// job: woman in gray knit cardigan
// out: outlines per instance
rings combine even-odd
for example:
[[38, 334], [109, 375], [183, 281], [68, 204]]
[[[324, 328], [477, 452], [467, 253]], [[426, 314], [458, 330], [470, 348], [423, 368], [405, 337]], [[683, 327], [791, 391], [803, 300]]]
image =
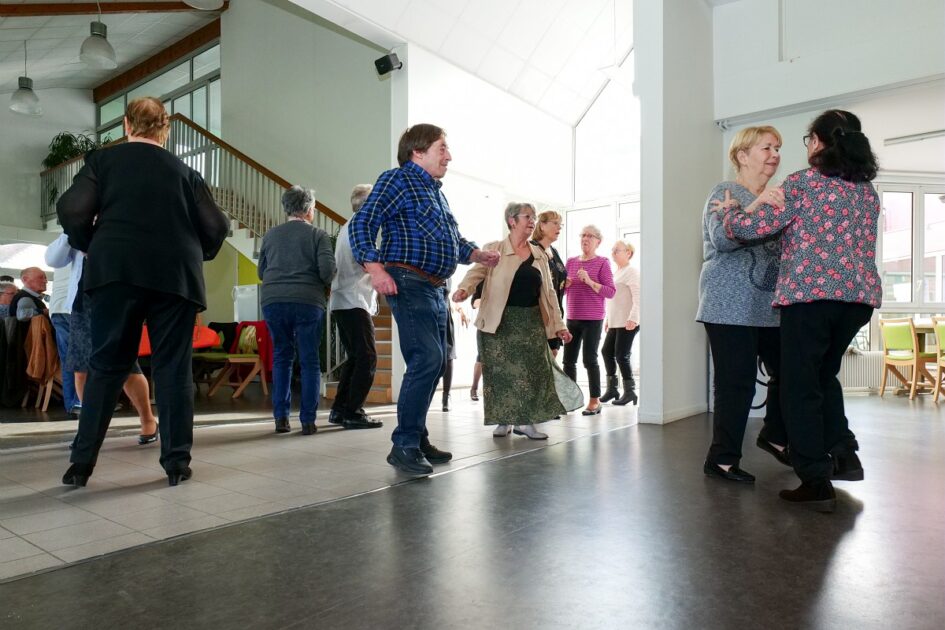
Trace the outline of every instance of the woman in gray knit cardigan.
[[780, 162], [781, 135], [774, 127], [762, 126], [743, 129], [736, 134], [730, 146], [729, 157], [736, 173], [735, 181], [722, 182], [714, 188], [707, 199], [703, 216], [703, 242], [704, 260], [700, 277], [700, 301], [697, 319], [706, 327], [714, 368], [714, 395], [713, 436], [704, 465], [705, 475], [738, 482], [754, 483], [755, 477], [739, 467], [743, 438], [756, 387], [757, 361], [761, 359], [769, 376], [766, 417], [756, 444], [788, 467], [787, 437], [781, 415], [777, 377], [780, 363], [779, 317], [772, 305], [778, 274], [780, 247], [778, 240], [769, 238], [743, 243], [729, 240], [713, 202], [734, 198], [747, 208], [759, 195], [781, 194], [778, 190], [764, 191]]

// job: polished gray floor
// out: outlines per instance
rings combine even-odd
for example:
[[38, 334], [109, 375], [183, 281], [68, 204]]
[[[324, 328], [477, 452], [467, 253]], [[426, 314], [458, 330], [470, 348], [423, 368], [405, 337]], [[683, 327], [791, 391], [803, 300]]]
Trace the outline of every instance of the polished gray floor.
[[4, 627], [54, 628], [123, 627], [260, 628], [877, 628], [945, 628], [945, 417], [932, 403], [870, 397], [850, 400], [848, 410], [860, 439], [867, 478], [861, 483], [838, 483], [839, 509], [829, 516], [786, 505], [777, 498], [777, 490], [797, 485], [793, 473], [751, 445], [759, 424], [752, 420], [742, 465], [759, 477], [754, 488], [704, 478], [700, 469], [710, 430], [708, 417], [697, 417], [666, 426], [634, 425], [342, 500], [155, 543], [0, 585]]

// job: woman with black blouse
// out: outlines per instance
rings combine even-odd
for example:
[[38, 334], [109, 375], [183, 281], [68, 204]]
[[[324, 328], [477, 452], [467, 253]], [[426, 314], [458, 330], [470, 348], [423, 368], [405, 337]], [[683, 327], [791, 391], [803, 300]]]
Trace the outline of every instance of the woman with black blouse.
[[[560, 236], [562, 218], [559, 213], [550, 210], [539, 213], [532, 237], [531, 243], [540, 246], [548, 257], [552, 283], [557, 296], [559, 308], [563, 314], [563, 299], [567, 273], [566, 267], [558, 252], [552, 245]], [[554, 357], [562, 345], [561, 339], [556, 337], [547, 341]]]

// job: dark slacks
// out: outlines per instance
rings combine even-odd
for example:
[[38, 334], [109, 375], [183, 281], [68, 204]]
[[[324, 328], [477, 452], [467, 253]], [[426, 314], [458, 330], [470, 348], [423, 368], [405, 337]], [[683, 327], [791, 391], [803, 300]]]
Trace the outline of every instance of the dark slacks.
[[760, 357], [769, 376], [766, 411], [761, 438], [780, 445], [788, 444], [780, 401], [784, 394], [780, 377], [781, 363], [781, 345], [779, 329], [758, 327], [705, 323], [712, 354], [714, 373], [713, 437], [707, 456], [708, 461], [721, 465], [738, 465], [742, 455], [742, 446], [748, 417], [756, 389], [757, 361]]
[[628, 381], [631, 387], [635, 386], [630, 361], [633, 342], [640, 329], [638, 325], [633, 331], [622, 328], [610, 328], [605, 336], [601, 351], [607, 376], [615, 376], [618, 365], [623, 380]]
[[840, 455], [859, 449], [845, 415], [842, 388], [837, 376], [843, 355], [857, 332], [870, 321], [874, 309], [868, 305], [830, 301], [818, 301], [781, 307], [782, 387], [782, 406], [791, 446], [792, 463], [800, 480], [829, 479], [832, 472], [831, 455]]
[[583, 364], [587, 373], [591, 398], [599, 398], [601, 394], [600, 379], [600, 368], [598, 362], [598, 351], [603, 325], [603, 320], [581, 320], [567, 319], [567, 327], [573, 337], [571, 342], [564, 345], [563, 370], [571, 379], [576, 381], [576, 364], [579, 352], [583, 346]]
[[96, 289], [88, 293], [86, 304], [90, 306], [92, 351], [75, 446], [71, 456], [71, 462], [94, 465], [108, 428], [117, 399], [137, 357], [142, 325], [147, 321], [152, 351], [151, 363], [158, 409], [161, 444], [160, 462], [166, 471], [175, 472], [189, 465], [193, 434], [192, 339], [198, 305], [179, 296], [117, 282]]
[[347, 356], [340, 373], [336, 396], [332, 406], [333, 410], [343, 414], [354, 414], [363, 406], [374, 380], [377, 362], [377, 354], [375, 340], [375, 330], [372, 318], [363, 308], [333, 310], [331, 314], [338, 326], [339, 335]]

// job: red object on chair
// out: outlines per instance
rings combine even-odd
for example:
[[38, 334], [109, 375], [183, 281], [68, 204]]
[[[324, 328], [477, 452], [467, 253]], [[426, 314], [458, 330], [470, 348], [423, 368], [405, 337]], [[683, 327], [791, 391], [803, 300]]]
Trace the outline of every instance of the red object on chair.
[[[194, 329], [192, 340], [193, 348], [196, 349], [211, 348], [217, 346], [220, 342], [218, 334], [213, 330], [208, 327], [196, 325]], [[139, 344], [138, 357], [151, 355], [152, 351], [148, 333], [147, 326], [142, 326], [142, 332]]]
[[257, 341], [258, 353], [261, 361], [265, 367], [267, 376], [267, 380], [271, 382], [272, 377], [273, 357], [273, 348], [271, 338], [264, 320], [257, 321], [243, 321], [238, 324], [230, 352], [235, 353], [239, 352], [238, 346], [241, 333], [243, 328], [250, 325], [254, 326], [257, 332]]

